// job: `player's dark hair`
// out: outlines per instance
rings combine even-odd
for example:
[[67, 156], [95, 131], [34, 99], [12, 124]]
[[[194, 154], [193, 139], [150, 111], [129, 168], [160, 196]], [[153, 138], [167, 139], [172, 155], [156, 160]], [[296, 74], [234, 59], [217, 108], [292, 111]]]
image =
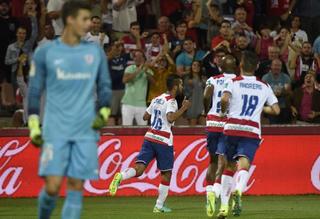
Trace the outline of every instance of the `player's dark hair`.
[[130, 28], [132, 28], [134, 26], [139, 26], [140, 28], [140, 25], [138, 21], [134, 21], [130, 23]]
[[92, 16], [91, 18], [91, 22], [94, 18], [95, 19], [101, 20], [102, 19], [98, 16]]
[[174, 86], [179, 84], [179, 82], [181, 79], [178, 75], [174, 74], [170, 74], [167, 78], [166, 84], [167, 86], [168, 91], [171, 91], [174, 87]]
[[91, 11], [92, 8], [91, 7], [89, 3], [82, 1], [67, 1], [63, 6], [61, 12], [61, 17], [64, 25], [66, 25], [67, 17], [72, 16], [72, 17], [76, 17], [77, 16], [79, 11], [82, 10], [86, 10]]
[[251, 73], [255, 71], [259, 63], [259, 59], [256, 53], [255, 53], [251, 51], [244, 51], [243, 53], [242, 51], [242, 56], [241, 61], [242, 65], [242, 69], [244, 72]]

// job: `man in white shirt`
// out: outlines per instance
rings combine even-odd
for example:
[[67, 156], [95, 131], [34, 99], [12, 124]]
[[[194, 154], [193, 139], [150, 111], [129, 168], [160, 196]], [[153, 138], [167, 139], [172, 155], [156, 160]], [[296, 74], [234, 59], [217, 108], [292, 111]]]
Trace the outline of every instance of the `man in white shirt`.
[[101, 32], [100, 33], [101, 27], [101, 18], [98, 16], [93, 16], [91, 19], [91, 29], [84, 38], [86, 41], [95, 43], [99, 44], [102, 48], [105, 48], [109, 43], [109, 38], [105, 33]]
[[69, 0], [49, 0], [47, 6], [48, 16], [52, 21], [52, 25], [53, 25], [56, 36], [60, 36], [62, 33], [64, 26], [61, 17], [61, 10], [64, 3], [68, 1]]
[[144, 0], [112, 0], [113, 6], [113, 29], [114, 31], [123, 32], [129, 32], [130, 28], [130, 23], [137, 21], [137, 17], [136, 6], [144, 2]]

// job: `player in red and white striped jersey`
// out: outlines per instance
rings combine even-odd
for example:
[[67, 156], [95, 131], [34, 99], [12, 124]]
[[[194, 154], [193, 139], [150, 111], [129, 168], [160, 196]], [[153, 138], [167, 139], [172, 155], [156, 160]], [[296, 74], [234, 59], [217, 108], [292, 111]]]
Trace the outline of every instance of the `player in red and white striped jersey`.
[[[226, 118], [220, 116], [221, 114], [221, 100], [222, 92], [224, 88], [225, 81], [236, 77], [236, 67], [237, 69], [236, 60], [232, 55], [226, 55], [222, 60], [222, 71], [225, 73], [212, 77], [207, 80], [207, 84], [206, 88], [204, 92], [204, 100], [205, 110], [207, 114], [206, 130], [207, 132], [207, 148], [210, 155], [210, 162], [206, 176], [206, 185], [207, 203], [206, 208], [208, 217], [213, 217], [215, 210], [215, 202], [216, 198], [219, 198], [221, 190], [221, 177], [225, 164], [225, 157], [226, 147], [224, 143], [224, 139], [223, 130], [225, 124]], [[211, 107], [209, 111], [209, 109], [211, 102]]]
[[[226, 123], [224, 127], [224, 135], [226, 135], [225, 141], [227, 146], [227, 156], [229, 160], [232, 156], [237, 162], [237, 168], [238, 172], [235, 191], [233, 194], [233, 215], [239, 216], [242, 210], [241, 203], [241, 196], [246, 187], [249, 177], [248, 171], [253, 160], [256, 151], [260, 145], [261, 135], [261, 129], [260, 120], [262, 111], [268, 114], [274, 115], [278, 115], [280, 111], [277, 99], [269, 85], [257, 79], [254, 74], [259, 62], [256, 53], [245, 51], [242, 55], [240, 66], [241, 72], [241, 76], [235, 78], [226, 82], [221, 99], [221, 109], [222, 113], [226, 113], [228, 109], [228, 115]], [[232, 185], [230, 176], [222, 177], [221, 207], [217, 218], [226, 218], [228, 213], [228, 203], [230, 196], [230, 192]], [[235, 162], [228, 162], [228, 166], [226, 169], [231, 171], [235, 166]]]
[[153, 211], [154, 213], [167, 212], [171, 212], [171, 209], [167, 208], [164, 203], [168, 194], [174, 159], [173, 144], [173, 137], [171, 129], [174, 123], [191, 105], [190, 101], [185, 99], [182, 104], [182, 106], [178, 111], [178, 106], [175, 97], [183, 92], [183, 81], [176, 75], [169, 75], [167, 81], [168, 93], [165, 93], [153, 99], [143, 118], [145, 120], [151, 120], [151, 126], [145, 135], [144, 142], [137, 158], [135, 166], [116, 174], [109, 188], [110, 195], [115, 195], [119, 186], [120, 186], [121, 181], [141, 176], [151, 161], [155, 158], [157, 161], [158, 168], [161, 172], [161, 182], [159, 186], [159, 196]]

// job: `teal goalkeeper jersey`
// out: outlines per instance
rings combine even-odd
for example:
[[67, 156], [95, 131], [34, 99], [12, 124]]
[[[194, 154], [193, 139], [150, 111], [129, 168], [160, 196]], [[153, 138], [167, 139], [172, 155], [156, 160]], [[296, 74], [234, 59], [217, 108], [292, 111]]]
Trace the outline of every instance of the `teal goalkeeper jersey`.
[[92, 129], [91, 125], [96, 115], [96, 91], [98, 96], [98, 107], [109, 106], [111, 98], [111, 82], [105, 54], [100, 47], [92, 43], [82, 42], [75, 46], [70, 46], [62, 42], [60, 38], [41, 47], [36, 49], [31, 66], [29, 78], [28, 108], [29, 114], [39, 114], [39, 102], [42, 92], [45, 92], [45, 109], [43, 125], [43, 136], [45, 140], [65, 140], [98, 139], [97, 132]]

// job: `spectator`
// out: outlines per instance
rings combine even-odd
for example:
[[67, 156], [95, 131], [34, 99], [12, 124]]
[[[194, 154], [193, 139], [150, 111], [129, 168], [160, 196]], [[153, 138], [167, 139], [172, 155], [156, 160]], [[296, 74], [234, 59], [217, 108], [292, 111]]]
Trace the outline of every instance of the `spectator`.
[[106, 50], [110, 42], [109, 38], [105, 33], [101, 32], [101, 26], [102, 28], [101, 19], [99, 16], [93, 16], [91, 19], [91, 28], [84, 38], [86, 41], [96, 43]]
[[173, 57], [177, 57], [177, 55], [179, 55], [182, 50], [183, 43], [186, 38], [187, 40], [187, 24], [186, 22], [181, 20], [182, 21], [178, 21], [176, 25], [176, 35], [171, 41], [171, 48], [173, 55]]
[[8, 46], [12, 41], [15, 37], [16, 31], [16, 29], [18, 25], [16, 19], [10, 16], [9, 11], [10, 13], [10, 7], [9, 0], [0, 0], [0, 53], [0, 84], [4, 81], [11, 82], [11, 78], [10, 74], [11, 70], [6, 66], [5, 61], [6, 53]]
[[143, 116], [145, 112], [146, 108], [146, 101], [148, 82], [153, 85], [155, 81], [153, 77], [153, 72], [145, 65], [146, 59], [143, 51], [139, 50], [134, 52], [133, 60], [135, 64], [128, 66], [125, 70], [123, 78], [123, 82], [125, 85], [125, 93], [122, 99], [122, 125], [133, 125], [134, 118], [137, 124], [138, 125], [147, 125], [147, 121], [143, 121]]
[[163, 43], [163, 37], [164, 33], [166, 35], [168, 40], [171, 41], [173, 39], [174, 35], [173, 31], [172, 30], [172, 26], [168, 17], [164, 16], [161, 16], [158, 20], [158, 31], [161, 35], [162, 39], [161, 39], [162, 41], [161, 42]]
[[222, 61], [223, 57], [228, 53], [223, 49], [218, 49], [215, 51], [213, 51], [203, 59], [203, 65], [205, 69], [205, 73], [207, 78], [218, 75], [222, 73], [222, 68], [221, 70], [222, 65]]
[[11, 67], [11, 76], [13, 84], [15, 85], [16, 77], [16, 72], [17, 70], [19, 57], [23, 56], [27, 56], [28, 60], [31, 56], [33, 47], [34, 47], [37, 38], [38, 32], [38, 27], [37, 20], [35, 14], [32, 14], [30, 18], [31, 18], [32, 24], [32, 32], [30, 38], [31, 39], [26, 40], [27, 32], [27, 30], [23, 27], [19, 27], [16, 34], [17, 40], [13, 43], [8, 46], [5, 59], [5, 64], [10, 65]]
[[191, 101], [191, 106], [186, 113], [186, 117], [189, 121], [189, 125], [193, 126], [199, 124], [203, 124], [204, 119], [202, 115], [204, 111], [203, 100], [204, 97], [203, 94], [206, 82], [206, 78], [202, 73], [202, 69], [201, 62], [199, 61], [193, 61], [192, 64], [190, 73], [184, 78], [184, 93], [187, 98], [187, 99]]
[[240, 63], [242, 55], [242, 52], [246, 50], [251, 50], [250, 46], [249, 48], [249, 43], [248, 38], [244, 35], [238, 35], [235, 41], [236, 43], [234, 48], [232, 48], [232, 54], [236, 59], [238, 64], [239, 63]]
[[297, 0], [267, 0], [267, 15], [270, 17], [274, 16], [277, 17], [281, 18], [282, 21], [286, 21], [289, 17], [289, 16], [292, 12]]
[[274, 45], [273, 39], [270, 35], [271, 31], [269, 27], [265, 25], [262, 25], [260, 28], [260, 33], [257, 32], [256, 37], [257, 35], [257, 39], [256, 46], [255, 50], [258, 55], [260, 60], [264, 60], [268, 58], [269, 51], [269, 47]]
[[295, 78], [295, 83], [297, 86], [301, 86], [304, 82], [304, 78], [308, 71], [312, 69], [316, 71], [316, 73], [319, 68], [317, 61], [318, 60], [314, 58], [312, 51], [312, 47], [310, 43], [308, 42], [304, 42], [300, 53], [295, 53], [295, 54], [290, 61], [289, 59], [289, 64], [290, 68], [295, 69], [295, 75], [294, 80]]
[[282, 27], [280, 30], [279, 34], [274, 38], [274, 42], [276, 46], [280, 48], [280, 58], [283, 62], [287, 64], [288, 63], [289, 49], [289, 45], [291, 42], [291, 37], [289, 29], [285, 27]]
[[291, 108], [293, 117], [297, 120], [307, 122], [316, 123], [320, 123], [320, 91], [316, 90], [315, 88], [314, 81], [315, 83], [315, 78], [313, 74], [307, 73], [304, 78], [304, 82], [303, 86], [295, 89], [293, 93], [293, 95], [291, 99]]
[[130, 34], [123, 37], [122, 39], [126, 53], [129, 53], [134, 50], [143, 50], [145, 49], [145, 45], [144, 36], [146, 35], [141, 36], [140, 31], [141, 31], [139, 23], [135, 21], [130, 24]]
[[235, 21], [232, 25], [231, 27], [237, 36], [238, 35], [244, 35], [247, 37], [248, 41], [249, 42], [253, 42], [253, 40], [255, 37], [253, 30], [253, 28], [251, 27], [246, 23], [247, 13], [244, 7], [240, 7], [236, 9], [234, 17], [235, 17]]
[[274, 59], [271, 65], [271, 69], [269, 73], [263, 76], [262, 80], [270, 85], [273, 91], [278, 99], [279, 105], [281, 109], [280, 114], [277, 116], [270, 116], [269, 118], [270, 124], [284, 124], [291, 123], [291, 114], [289, 101], [290, 99], [291, 88], [290, 83], [291, 83], [290, 78], [286, 73], [281, 72], [281, 67], [282, 63], [280, 59]]
[[255, 4], [259, 4], [258, 2], [251, 0], [237, 0], [238, 7], [243, 7], [247, 13], [246, 19], [246, 23], [251, 27], [253, 27], [253, 21], [255, 14]]
[[224, 48], [230, 51], [231, 45], [230, 47], [231, 41], [233, 39], [230, 39], [231, 31], [231, 25], [230, 21], [226, 20], [225, 20], [221, 22], [221, 23], [219, 31], [220, 35], [217, 36], [212, 39], [211, 44], [211, 49], [214, 50], [218, 49], [219, 48]]
[[148, 94], [147, 103], [151, 103], [152, 99], [160, 95], [165, 92], [166, 92], [167, 89], [166, 84], [167, 75], [174, 74], [176, 69], [174, 61], [169, 54], [167, 49], [163, 49], [163, 51], [151, 62], [150, 67], [151, 67], [153, 72], [154, 72], [154, 78], [156, 82], [153, 86], [150, 86]]
[[219, 35], [219, 27], [220, 27], [222, 22], [224, 19], [218, 5], [212, 3], [212, 0], [208, 0], [206, 6], [207, 4], [207, 7], [210, 19], [209, 18], [208, 24], [207, 41], [211, 43], [212, 38], [213, 38], [218, 35]]
[[47, 5], [48, 17], [48, 18], [52, 20], [52, 24], [54, 28], [54, 33], [55, 31], [56, 36], [60, 36], [62, 33], [64, 26], [64, 25], [61, 18], [61, 10], [63, 5], [67, 0], [49, 0]]
[[297, 41], [302, 43], [308, 41], [308, 37], [307, 33], [303, 30], [299, 29], [301, 28], [301, 21], [299, 16], [293, 16], [291, 23], [291, 29], [292, 39], [290, 39], [294, 42]]
[[120, 33], [117, 37], [121, 37], [123, 32], [126, 32], [131, 31], [132, 25], [131, 27], [131, 23], [137, 21], [137, 17], [136, 6], [144, 2], [142, 1], [144, 0], [113, 0], [113, 15], [112, 13], [113, 19], [113, 30]]
[[[148, 62], [149, 60], [151, 61], [155, 60], [158, 55], [159, 55], [161, 51], [163, 46], [161, 44], [161, 37], [160, 33], [156, 32], [155, 32], [151, 34], [151, 38], [150, 43], [146, 44], [146, 55]], [[166, 36], [165, 37], [166, 39]], [[166, 41], [167, 43], [167, 40]]]
[[125, 53], [123, 44], [119, 41], [115, 41], [111, 48], [110, 52], [108, 54], [110, 75], [112, 80], [112, 89], [111, 112], [111, 116], [109, 122], [110, 124], [115, 125], [120, 125], [121, 111], [121, 100], [124, 94], [124, 89], [125, 87], [122, 81], [122, 80], [127, 63], [130, 58], [130, 55]]
[[44, 36], [40, 38], [42, 39], [38, 42], [38, 46], [41, 46], [47, 43], [52, 41], [53, 40], [55, 35], [54, 30], [54, 29], [51, 23], [49, 23], [44, 26], [43, 35]]
[[302, 26], [306, 32], [307, 32], [309, 41], [313, 43], [316, 38], [316, 37], [320, 35], [320, 1], [318, 0], [299, 0], [301, 1], [297, 1], [296, 7], [295, 14], [301, 18], [301, 22]]
[[[276, 46], [270, 46], [268, 49], [268, 58], [265, 60], [261, 61], [261, 62], [257, 71], [256, 72], [256, 76], [261, 79], [262, 77], [270, 71], [272, 61], [276, 59], [280, 59], [280, 48]], [[281, 72], [288, 74], [288, 71], [285, 63], [282, 60], [282, 65]]]
[[187, 35], [192, 38], [198, 47], [199, 47], [199, 41], [197, 31], [197, 25], [200, 24], [201, 19], [202, 15], [202, 7], [201, 9], [199, 0], [197, 0], [192, 3], [192, 9], [186, 9], [183, 13], [183, 19], [187, 24]]
[[112, 11], [113, 7], [112, 4], [112, 0], [101, 0], [100, 4], [101, 10], [102, 29], [103, 32], [107, 33], [108, 36], [112, 36], [113, 18]]
[[188, 38], [184, 40], [183, 47], [183, 52], [180, 54], [179, 55], [176, 60], [177, 72], [178, 75], [181, 76], [185, 75], [190, 73], [191, 66], [193, 61], [201, 61], [204, 57], [205, 53], [201, 50], [197, 50], [195, 47], [195, 43], [194, 42], [191, 38]]

